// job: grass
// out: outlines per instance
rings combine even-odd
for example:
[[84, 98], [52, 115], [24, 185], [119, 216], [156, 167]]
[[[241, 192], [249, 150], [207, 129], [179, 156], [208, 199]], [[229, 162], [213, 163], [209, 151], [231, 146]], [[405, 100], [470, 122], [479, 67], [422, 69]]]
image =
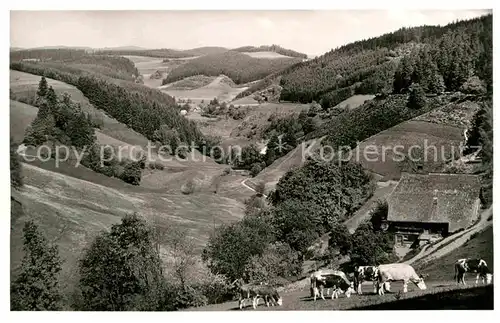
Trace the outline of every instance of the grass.
[[[242, 202], [215, 194], [201, 191], [185, 196], [179, 191], [170, 193], [163, 189], [153, 189], [129, 185], [117, 179], [107, 177], [80, 166], [76, 168], [68, 164], [63, 164], [56, 168], [54, 162], [23, 164], [23, 172], [25, 187], [20, 191], [14, 191], [13, 196], [22, 206], [25, 215], [15, 217], [15, 221], [12, 221], [11, 240], [11, 264], [13, 271], [19, 265], [22, 257], [22, 226], [27, 219], [35, 219], [48, 239], [58, 245], [61, 257], [64, 262], [61, 280], [65, 291], [69, 292], [77, 279], [75, 266], [84, 247], [89, 244], [99, 231], [109, 229], [111, 225], [120, 221], [121, 217], [128, 213], [137, 212], [151, 223], [159, 222], [172, 223], [188, 229], [188, 235], [193, 238], [199, 252], [205, 244], [214, 226], [239, 220], [243, 216], [244, 206]], [[166, 172], [160, 170], [155, 172]]]
[[[418, 158], [423, 158], [422, 153], [425, 147], [432, 147], [428, 149], [430, 159], [421, 165], [426, 172], [440, 172], [444, 164], [442, 156], [448, 158], [453, 154], [458, 159], [460, 152], [460, 144], [463, 139], [463, 131], [469, 125], [474, 114], [479, 107], [477, 103], [468, 101], [457, 104], [449, 103], [445, 99], [440, 106], [426, 113], [381, 132], [363, 141], [352, 153], [356, 156], [356, 149], [359, 149], [359, 162], [366, 168], [378, 174], [384, 175], [386, 179], [398, 179], [400, 176], [402, 163], [397, 161], [398, 156], [394, 154], [392, 149], [400, 145], [404, 147], [396, 151], [407, 155], [410, 147], [414, 146], [419, 147], [420, 153], [415, 147], [412, 153]], [[366, 146], [376, 146], [379, 155], [369, 154], [367, 158], [362, 155]], [[433, 147], [437, 147], [436, 160], [434, 160], [434, 152]], [[384, 157], [383, 153], [383, 147], [387, 149]]]
[[183, 90], [171, 89], [169, 85], [161, 86], [160, 89], [167, 94], [176, 98], [190, 99], [196, 103], [200, 103], [203, 99], [207, 104], [211, 99], [217, 98], [220, 102], [224, 101], [228, 102], [232, 100], [238, 94], [246, 89], [246, 87], [231, 87], [225, 79], [228, 77], [221, 75], [213, 80], [212, 82], [204, 86], [195, 89], [189, 90]]
[[351, 110], [356, 108], [360, 106], [365, 103], [365, 101], [371, 100], [376, 96], [374, 95], [354, 95], [349, 98], [343, 101], [338, 104], [333, 108], [332, 109], [349, 107], [348, 108]]
[[[248, 186], [255, 185], [260, 182], [265, 183], [265, 194], [267, 194], [274, 189], [280, 178], [287, 172], [302, 165], [307, 156], [303, 156], [302, 149], [302, 144], [301, 144], [284, 156], [274, 161], [271, 165], [267, 167], [254, 178], [247, 181]], [[315, 145], [310, 149], [313, 151], [320, 146], [321, 139], [315, 139], [306, 142], [304, 147], [308, 147], [311, 145]]]
[[254, 107], [250, 107], [250, 110], [246, 117], [240, 122], [238, 126], [231, 131], [231, 137], [236, 137], [259, 138], [261, 134], [267, 127], [270, 123], [270, 117], [280, 118], [284, 118], [293, 114], [298, 114], [303, 110], [308, 108], [308, 104], [290, 103], [264, 103]]
[[[123, 124], [105, 114], [104, 112], [93, 107], [83, 93], [73, 86], [66, 83], [48, 78], [46, 78], [49, 86], [53, 87], [57, 95], [60, 96], [65, 92], [71, 95], [71, 99], [75, 102], [79, 103], [83, 111], [90, 114], [94, 118], [103, 121], [103, 125], [102, 132], [109, 136], [133, 145], [147, 145], [147, 139], [142, 135], [134, 131]], [[34, 102], [38, 85], [41, 77], [37, 75], [11, 70], [10, 71], [10, 88], [16, 97], [20, 101]], [[11, 119], [18, 120], [23, 118], [25, 108], [15, 104], [11, 109]]]
[[[427, 282], [427, 290], [421, 291], [414, 285], [410, 283], [408, 286], [408, 292], [405, 296], [404, 293], [398, 302], [397, 299], [398, 292], [402, 289], [402, 283], [398, 282], [391, 283], [391, 291], [381, 296], [373, 294], [373, 288], [371, 283], [362, 284], [363, 291], [363, 295], [353, 294], [349, 299], [342, 295], [337, 299], [333, 300], [325, 296], [326, 300], [319, 299], [315, 302], [310, 296], [309, 288], [308, 284], [299, 290], [280, 293], [283, 299], [283, 306], [279, 307], [267, 307], [261, 302], [256, 311], [293, 310], [361, 310], [390, 308], [407, 309], [436, 309], [436, 306], [441, 304], [435, 300], [442, 301], [444, 306], [450, 309], [454, 308], [483, 309], [492, 308], [492, 285], [469, 289], [459, 288], [451, 281]], [[225, 303], [206, 306], [198, 308], [191, 308], [190, 311], [221, 311], [234, 310], [239, 311], [238, 302], [234, 301]], [[254, 311], [249, 304], [244, 310]], [[479, 303], [478, 300], [485, 301], [489, 297], [488, 301]]]
[[275, 52], [267, 51], [263, 51], [261, 52], [242, 52], [242, 53], [252, 57], [255, 58], [273, 59], [278, 58], [287, 58], [289, 57]]
[[201, 75], [199, 75], [190, 77], [168, 84], [163, 88], [165, 89], [176, 90], [193, 90], [207, 85], [214, 81], [217, 77], [213, 77]]
[[31, 123], [36, 117], [38, 112], [38, 108], [33, 106], [16, 101], [10, 99], [10, 136], [13, 137], [14, 141], [20, 143], [24, 138], [26, 128], [31, 125]]
[[460, 309], [469, 310], [493, 310], [493, 285], [478, 287], [467, 289], [460, 289], [434, 293], [422, 296], [390, 302], [353, 308], [353, 310], [456, 310]]
[[[427, 147], [431, 147], [428, 151], [429, 160], [424, 165], [430, 170], [436, 170], [444, 164], [443, 160], [441, 156], [450, 156], [453, 152], [457, 159], [460, 151], [459, 149], [460, 143], [463, 139], [463, 130], [457, 127], [444, 125], [422, 121], [411, 120], [397, 125], [387, 130], [381, 132], [369, 138], [357, 146], [352, 152], [354, 158], [358, 158], [355, 153], [359, 148], [359, 162], [367, 169], [378, 174], [384, 175], [386, 179], [399, 179], [401, 172], [401, 164], [398, 160], [397, 152], [407, 155], [410, 147], [417, 147], [422, 151]], [[363, 153], [367, 147], [377, 147], [377, 151], [379, 155], [372, 155], [368, 154], [372, 150], [367, 150], [367, 156], [366, 158]], [[423, 155], [417, 155], [419, 151], [415, 149], [411, 152], [415, 158], [423, 158]], [[436, 155], [432, 147], [436, 147]], [[438, 157], [434, 162], [434, 156]]]

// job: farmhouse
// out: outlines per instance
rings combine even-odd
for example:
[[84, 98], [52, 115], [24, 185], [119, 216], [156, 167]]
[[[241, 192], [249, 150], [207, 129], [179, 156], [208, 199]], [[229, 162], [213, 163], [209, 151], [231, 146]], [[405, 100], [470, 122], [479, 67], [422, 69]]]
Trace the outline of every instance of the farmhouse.
[[431, 173], [426, 175], [403, 173], [399, 182], [387, 200], [388, 206], [387, 227], [390, 232], [394, 232], [396, 248], [408, 248], [413, 245], [422, 245], [433, 241], [461, 229], [466, 228], [471, 225], [478, 219], [480, 203], [479, 197], [481, 184], [479, 177], [475, 175], [461, 174], [451, 174]]

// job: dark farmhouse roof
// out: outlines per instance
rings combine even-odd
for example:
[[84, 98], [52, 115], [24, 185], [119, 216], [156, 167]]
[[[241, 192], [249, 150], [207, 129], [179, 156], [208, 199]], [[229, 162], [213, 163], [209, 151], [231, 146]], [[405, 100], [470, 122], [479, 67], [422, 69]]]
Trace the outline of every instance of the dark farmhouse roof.
[[427, 175], [403, 173], [401, 179], [388, 199], [388, 216], [387, 220], [393, 222], [415, 222], [438, 223], [449, 223], [449, 231], [452, 232], [470, 225], [477, 219], [478, 205], [476, 202], [478, 200], [481, 186], [479, 177], [475, 175], [461, 174], [438, 174], [432, 173]]

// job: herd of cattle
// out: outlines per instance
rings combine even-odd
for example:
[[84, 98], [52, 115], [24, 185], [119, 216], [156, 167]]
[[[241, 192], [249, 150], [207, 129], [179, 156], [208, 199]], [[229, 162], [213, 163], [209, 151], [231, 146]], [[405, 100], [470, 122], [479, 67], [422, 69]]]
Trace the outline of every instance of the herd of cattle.
[[[403, 293], [407, 293], [407, 287], [409, 282], [414, 283], [419, 289], [423, 290], [427, 289], [423, 275], [418, 275], [412, 266], [402, 263], [395, 263], [376, 266], [360, 266], [355, 268], [352, 283], [343, 271], [326, 269], [316, 271], [310, 275], [310, 288], [311, 296], [315, 302], [318, 296], [325, 300], [324, 293], [325, 288], [327, 297], [332, 290], [331, 299], [338, 298], [340, 294], [344, 293], [348, 299], [352, 293], [362, 294], [362, 283], [366, 281], [373, 281], [374, 294], [383, 295], [385, 291], [390, 291], [390, 282], [397, 281], [403, 281]], [[242, 309], [246, 300], [252, 301], [252, 305], [255, 310], [260, 299], [264, 299], [266, 306], [282, 306], [282, 298], [279, 294], [276, 288], [263, 283], [259, 284], [245, 284], [241, 279], [232, 283], [238, 289], [239, 303], [239, 308]], [[488, 268], [486, 262], [482, 259], [458, 259], [454, 265], [455, 273], [454, 279], [459, 284], [466, 285], [465, 278], [465, 272], [476, 273], [476, 285], [481, 277], [482, 283], [492, 283], [492, 273]]]

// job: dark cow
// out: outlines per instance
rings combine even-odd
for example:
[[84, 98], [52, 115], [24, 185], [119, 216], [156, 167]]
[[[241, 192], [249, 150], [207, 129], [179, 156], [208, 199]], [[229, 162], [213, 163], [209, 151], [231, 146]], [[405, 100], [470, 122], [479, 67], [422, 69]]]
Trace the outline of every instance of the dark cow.
[[471, 259], [466, 258], [462, 259], [458, 259], [454, 266], [455, 268], [455, 275], [454, 279], [456, 279], [458, 284], [463, 283], [461, 284], [466, 285], [465, 277], [465, 273], [468, 272], [473, 273], [477, 273], [476, 279], [475, 283], [478, 284], [479, 278], [481, 278], [483, 284], [485, 283], [490, 284], [492, 280], [492, 274], [488, 267], [486, 262], [482, 259]]
[[375, 266], [360, 266], [355, 268], [354, 277], [354, 284], [357, 290], [357, 293], [361, 295], [362, 293], [362, 283], [365, 281], [371, 281], [373, 282], [373, 286], [374, 294], [378, 293], [377, 292], [378, 272], [378, 268]]
[[330, 270], [320, 270], [315, 272], [310, 276], [311, 284], [311, 292], [313, 295], [315, 302], [318, 295], [324, 300], [324, 288], [332, 289], [332, 299], [337, 298], [340, 293], [345, 293], [346, 297], [350, 297], [351, 293], [354, 292], [354, 285], [349, 281], [347, 277], [342, 271]]

